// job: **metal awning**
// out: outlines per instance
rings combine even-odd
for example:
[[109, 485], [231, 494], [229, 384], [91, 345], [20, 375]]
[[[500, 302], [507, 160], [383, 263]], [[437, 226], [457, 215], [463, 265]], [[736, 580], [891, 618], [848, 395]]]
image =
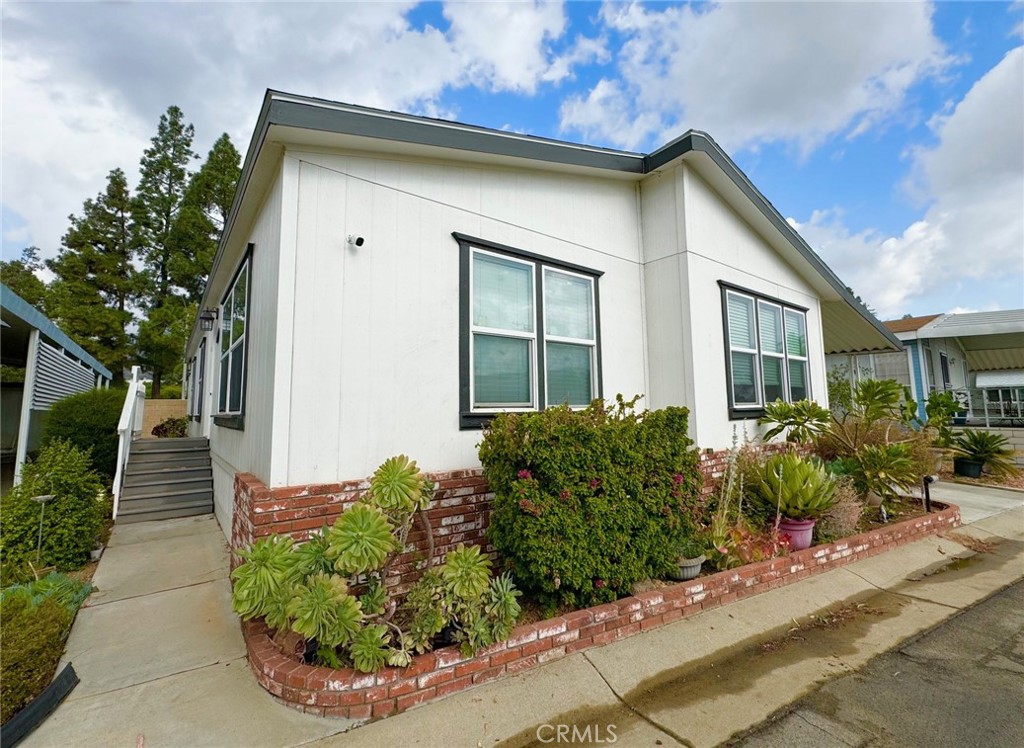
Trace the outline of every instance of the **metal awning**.
[[1011, 389], [1024, 387], [1024, 369], [1020, 370], [996, 371], [978, 372], [976, 380], [976, 387], [979, 389]]
[[1009, 370], [1024, 370], [1024, 310], [1005, 310], [1001, 311], [955, 314], [946, 315], [922, 327], [916, 335], [920, 338], [955, 338], [966, 353], [971, 371], [979, 372]]

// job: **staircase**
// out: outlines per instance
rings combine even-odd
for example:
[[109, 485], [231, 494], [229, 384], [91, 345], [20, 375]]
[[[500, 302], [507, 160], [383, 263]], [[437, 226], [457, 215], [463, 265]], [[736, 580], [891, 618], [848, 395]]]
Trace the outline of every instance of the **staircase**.
[[191, 516], [211, 513], [213, 509], [212, 473], [208, 438], [148, 438], [135, 440], [132, 444], [126, 467], [116, 520], [120, 524]]

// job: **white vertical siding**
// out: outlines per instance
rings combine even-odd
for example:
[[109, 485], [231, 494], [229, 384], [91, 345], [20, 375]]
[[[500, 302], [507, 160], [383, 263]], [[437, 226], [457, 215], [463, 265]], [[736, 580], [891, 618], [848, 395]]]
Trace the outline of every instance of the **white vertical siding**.
[[[453, 469], [476, 465], [480, 431], [459, 431], [459, 248], [451, 234], [456, 231], [605, 272], [599, 283], [605, 396], [646, 392], [637, 200], [635, 184], [576, 176], [357, 155], [330, 155], [295, 151], [285, 157], [299, 162], [295, 264], [295, 286], [287, 470], [279, 482], [291, 484], [352, 478], [368, 474], [389, 455], [405, 451], [427, 469]], [[366, 238], [359, 249], [345, 243], [349, 233]]]

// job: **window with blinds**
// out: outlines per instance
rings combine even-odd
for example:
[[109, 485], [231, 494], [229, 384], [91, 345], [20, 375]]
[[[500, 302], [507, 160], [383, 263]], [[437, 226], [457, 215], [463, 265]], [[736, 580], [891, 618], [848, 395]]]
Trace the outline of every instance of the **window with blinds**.
[[219, 334], [220, 355], [219, 360], [218, 414], [227, 415], [239, 415], [243, 412], [246, 356], [246, 341], [249, 289], [249, 261], [247, 256], [240, 267], [230, 288], [222, 301], [219, 312], [220, 325]]
[[728, 373], [730, 406], [731, 410], [755, 412], [763, 408], [765, 403], [781, 400], [792, 402], [810, 397], [805, 311], [787, 306], [781, 302], [723, 287], [724, 307], [728, 344]]
[[497, 245], [476, 246], [457, 235], [463, 250], [463, 288], [469, 291], [463, 302], [463, 361], [462, 365], [463, 427], [474, 428], [482, 423], [481, 417], [501, 411], [535, 410], [560, 403], [583, 408], [599, 395], [599, 347], [596, 273]]

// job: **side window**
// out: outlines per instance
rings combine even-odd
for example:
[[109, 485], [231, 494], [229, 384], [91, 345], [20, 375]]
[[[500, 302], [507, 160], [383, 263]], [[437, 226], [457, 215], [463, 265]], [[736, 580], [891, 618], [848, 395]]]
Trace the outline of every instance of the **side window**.
[[248, 255], [240, 266], [232, 283], [222, 300], [219, 312], [219, 375], [217, 405], [217, 414], [231, 416], [244, 414], [245, 377], [250, 279], [250, 264]]
[[806, 310], [789, 306], [783, 302], [723, 285], [723, 311], [727, 349], [727, 370], [730, 414], [738, 419], [758, 416], [766, 403], [782, 400], [791, 402], [809, 398], [810, 394], [806, 323]]
[[538, 410], [557, 403], [583, 408], [600, 395], [600, 370], [597, 280], [601, 273], [511, 248], [456, 234], [461, 250], [460, 406], [462, 428], [478, 428], [497, 412]]

